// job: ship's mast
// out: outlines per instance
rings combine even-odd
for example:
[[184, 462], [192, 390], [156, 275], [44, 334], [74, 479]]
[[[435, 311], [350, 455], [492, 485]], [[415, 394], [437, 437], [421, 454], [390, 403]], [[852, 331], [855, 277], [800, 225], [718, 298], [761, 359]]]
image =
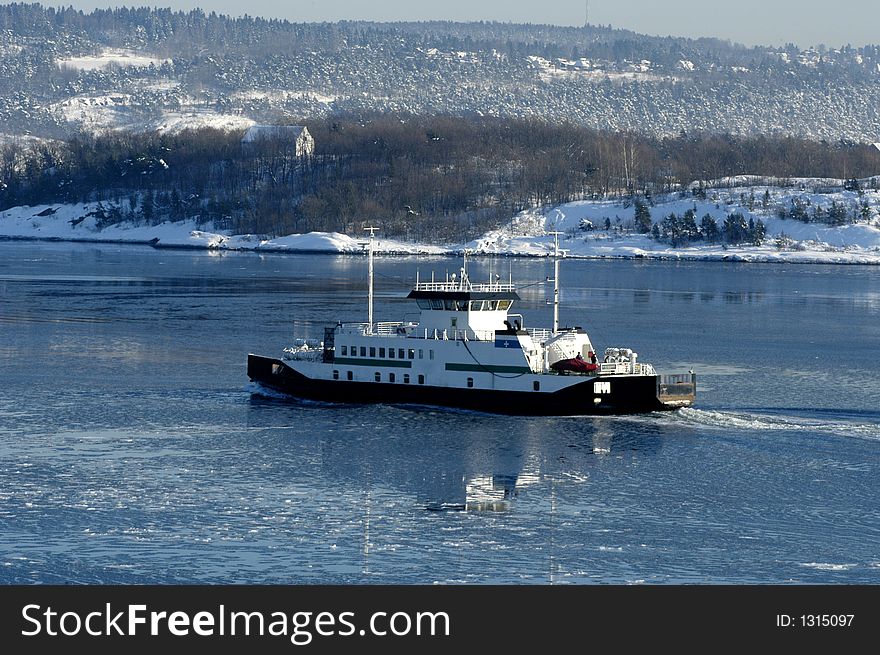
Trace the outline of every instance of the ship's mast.
[[463, 263], [462, 267], [460, 271], [461, 276], [460, 285], [460, 289], [466, 290], [466, 285], [469, 283], [467, 271], [467, 258], [468, 252], [465, 248], [463, 251]]
[[561, 251], [559, 249], [559, 235], [564, 233], [558, 231], [550, 232], [554, 237], [554, 275], [553, 280], [554, 284], [553, 307], [553, 322], [552, 333], [555, 334], [558, 332], [559, 316], [559, 269]]
[[378, 228], [370, 226], [363, 229], [370, 232], [370, 236], [368, 246], [368, 319], [367, 334], [373, 334], [373, 261], [374, 245], [374, 233]]

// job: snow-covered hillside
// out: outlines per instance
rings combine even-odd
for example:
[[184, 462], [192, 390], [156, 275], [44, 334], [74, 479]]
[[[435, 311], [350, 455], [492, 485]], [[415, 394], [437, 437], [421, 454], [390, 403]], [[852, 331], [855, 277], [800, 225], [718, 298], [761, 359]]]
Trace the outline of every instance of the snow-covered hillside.
[[[764, 222], [767, 234], [761, 246], [698, 242], [677, 248], [633, 230], [635, 207], [630, 200], [587, 200], [565, 204], [551, 209], [523, 211], [501, 227], [469, 243], [440, 246], [378, 239], [377, 252], [441, 254], [468, 250], [476, 254], [532, 256], [547, 256], [553, 252], [553, 231], [563, 232], [562, 246], [568, 257], [596, 258], [600, 257], [700, 259], [736, 261], [771, 261], [864, 264], [880, 264], [880, 191], [825, 190], [824, 194], [806, 190], [806, 182], [817, 183], [811, 179], [789, 187], [760, 186], [710, 189], [703, 198], [688, 194], [677, 194], [655, 199], [649, 209], [653, 223], [660, 223], [665, 217], [693, 210], [698, 218], [710, 215], [720, 224], [731, 213], [743, 214], [744, 219]], [[102, 227], [97, 203], [88, 204], [17, 207], [0, 213], [0, 237], [14, 238], [143, 243], [169, 247], [188, 247], [227, 250], [361, 252], [363, 240], [336, 233], [311, 233], [270, 238], [257, 235], [235, 235], [192, 221], [151, 225], [118, 224]], [[790, 207], [794, 201], [810, 208], [857, 207], [864, 217], [858, 222], [834, 227], [821, 223], [777, 218], [781, 208]], [[843, 185], [843, 180], [822, 180], [824, 185]]]
[[[571, 122], [602, 130], [634, 131], [668, 136], [705, 131], [739, 135], [780, 134], [817, 139], [869, 142], [880, 138], [880, 48], [873, 46], [829, 48], [747, 47], [718, 40], [650, 36], [596, 25], [577, 28], [485, 22], [362, 23], [356, 22], [301, 24], [145, 8], [85, 14], [76, 10], [15, 3], [0, 9], [0, 130], [54, 138], [83, 129], [153, 128], [154, 124], [175, 124], [175, 112], [197, 110], [267, 122], [284, 118], [313, 119], [335, 114], [388, 113], [487, 115]], [[109, 96], [126, 99], [107, 112], [101, 100]], [[162, 85], [175, 85], [180, 93], [166, 93]]]
[[[762, 221], [766, 226], [766, 236], [762, 246], [713, 244], [697, 242], [686, 247], [673, 247], [648, 235], [634, 233], [635, 206], [631, 201], [609, 200], [593, 200], [569, 203], [546, 211], [527, 210], [514, 217], [508, 224], [467, 244], [467, 248], [478, 253], [495, 254], [546, 255], [552, 248], [552, 231], [564, 232], [563, 245], [570, 257], [650, 257], [659, 258], [848, 263], [880, 263], [880, 193], [873, 191], [862, 192], [841, 190], [818, 194], [807, 190], [818, 182], [843, 188], [843, 180], [796, 180], [795, 186], [786, 188], [759, 186], [708, 190], [705, 198], [675, 195], [658, 199], [650, 209], [652, 223], [658, 223], [671, 214], [681, 215], [693, 209], [698, 221], [707, 214], [721, 224], [730, 213], [741, 213], [745, 220]], [[777, 218], [780, 208], [788, 208], [794, 200], [815, 211], [818, 206], [827, 212], [832, 205], [860, 208], [867, 216], [862, 222], [833, 227], [827, 224]], [[611, 230], [603, 229], [608, 222]]]

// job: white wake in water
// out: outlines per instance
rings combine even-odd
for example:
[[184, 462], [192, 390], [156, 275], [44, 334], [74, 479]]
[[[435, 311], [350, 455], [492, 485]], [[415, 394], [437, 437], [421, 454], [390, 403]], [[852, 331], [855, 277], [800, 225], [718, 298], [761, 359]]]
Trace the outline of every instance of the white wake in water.
[[724, 429], [743, 429], [761, 431], [803, 431], [840, 436], [853, 437], [875, 441], [880, 441], [880, 423], [849, 421], [842, 419], [827, 419], [796, 416], [763, 414], [729, 411], [703, 410], [692, 408], [682, 408], [674, 413], [672, 420], [690, 425]]
[[282, 400], [290, 400], [291, 396], [262, 385], [257, 382], [250, 382], [244, 386], [243, 390], [244, 392], [268, 398]]

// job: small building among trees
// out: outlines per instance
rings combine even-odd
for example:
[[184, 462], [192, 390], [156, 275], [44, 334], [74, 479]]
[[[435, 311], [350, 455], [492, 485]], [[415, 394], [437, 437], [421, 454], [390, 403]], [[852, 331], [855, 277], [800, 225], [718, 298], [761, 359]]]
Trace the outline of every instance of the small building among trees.
[[312, 155], [314, 151], [314, 139], [305, 126], [279, 125], [254, 125], [247, 129], [241, 141], [243, 148], [254, 148], [264, 144], [273, 143], [279, 145], [295, 145], [295, 156], [300, 157], [307, 157]]

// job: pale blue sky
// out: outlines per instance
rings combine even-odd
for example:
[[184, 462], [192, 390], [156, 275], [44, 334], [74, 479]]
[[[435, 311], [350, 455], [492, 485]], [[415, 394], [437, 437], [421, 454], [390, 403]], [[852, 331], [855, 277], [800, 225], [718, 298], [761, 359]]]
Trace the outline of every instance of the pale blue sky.
[[[780, 45], [790, 42], [803, 46], [823, 44], [833, 47], [849, 44], [855, 46], [880, 43], [880, 0], [693, 0], [589, 0], [589, 18], [591, 23], [629, 29], [648, 34], [685, 36], [690, 37], [711, 36], [751, 45]], [[297, 22], [352, 20], [371, 20], [380, 21], [409, 20], [420, 21], [436, 19], [462, 21], [491, 20], [503, 22], [581, 25], [585, 22], [586, 0], [557, 0], [550, 2], [535, 0], [437, 0], [430, 2], [411, 0], [336, 1], [302, 0], [283, 2], [276, 0], [250, 0], [246, 2], [227, 0], [167, 0], [156, 5], [182, 9], [200, 8], [226, 14], [285, 18]], [[61, 4], [88, 10], [98, 7], [153, 4], [148, 2], [72, 0]]]

